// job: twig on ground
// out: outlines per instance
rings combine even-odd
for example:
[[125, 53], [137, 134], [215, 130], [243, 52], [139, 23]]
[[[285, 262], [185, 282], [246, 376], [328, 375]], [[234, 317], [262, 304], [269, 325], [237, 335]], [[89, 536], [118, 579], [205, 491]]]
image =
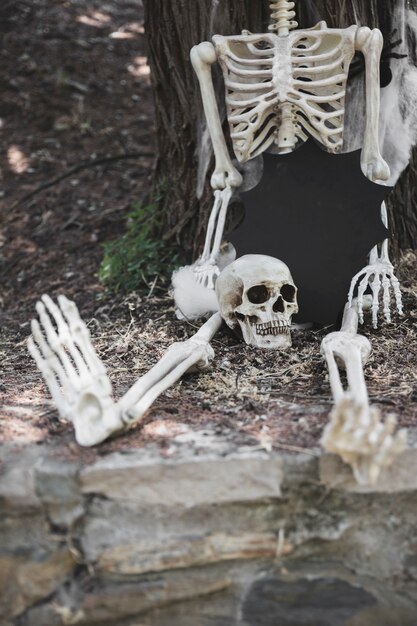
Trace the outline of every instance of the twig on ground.
[[292, 445], [273, 442], [271, 447], [293, 452], [297, 452], [316, 457], [318, 456], [318, 454], [312, 450], [305, 448], [297, 446]]
[[150, 158], [155, 156], [151, 153], [144, 153], [140, 152], [138, 153], [131, 153], [104, 157], [93, 159], [83, 160], [78, 164], [70, 168], [58, 176], [40, 185], [17, 201], [11, 205], [10, 209], [13, 209], [21, 205], [42, 191], [55, 185], [72, 175], [84, 169], [101, 165], [103, 164], [125, 159], [144, 158]]
[[153, 281], [147, 296], [146, 295], [146, 299], [149, 299], [152, 295], [154, 291], [157, 281], [159, 277], [159, 275], [157, 274], [154, 279], [154, 281]]

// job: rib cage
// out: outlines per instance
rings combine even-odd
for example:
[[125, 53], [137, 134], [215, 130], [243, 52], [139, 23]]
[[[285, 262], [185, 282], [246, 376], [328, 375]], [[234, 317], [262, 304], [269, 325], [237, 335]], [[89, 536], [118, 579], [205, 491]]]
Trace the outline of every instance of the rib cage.
[[275, 150], [282, 153], [292, 151], [298, 143], [306, 141], [311, 135], [330, 152], [337, 152], [341, 149], [343, 141], [344, 107], [347, 77], [350, 63], [354, 54], [354, 42], [357, 26], [346, 29], [329, 29], [323, 23], [310, 30], [296, 30], [284, 38], [273, 34], [242, 35], [225, 37], [216, 35], [213, 39], [225, 81], [227, 114], [234, 149], [237, 159], [242, 162], [249, 160], [273, 146]]

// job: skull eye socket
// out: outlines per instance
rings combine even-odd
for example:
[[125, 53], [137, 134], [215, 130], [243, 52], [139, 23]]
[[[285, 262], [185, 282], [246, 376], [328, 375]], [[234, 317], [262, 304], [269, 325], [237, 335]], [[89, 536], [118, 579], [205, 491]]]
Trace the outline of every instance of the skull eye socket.
[[250, 302], [254, 304], [261, 304], [265, 302], [269, 299], [269, 291], [265, 285], [257, 285], [250, 288], [247, 293], [247, 296]]
[[285, 284], [281, 289], [281, 295], [286, 302], [289, 303], [294, 303], [295, 301], [296, 292], [296, 288], [293, 286], [289, 284]]

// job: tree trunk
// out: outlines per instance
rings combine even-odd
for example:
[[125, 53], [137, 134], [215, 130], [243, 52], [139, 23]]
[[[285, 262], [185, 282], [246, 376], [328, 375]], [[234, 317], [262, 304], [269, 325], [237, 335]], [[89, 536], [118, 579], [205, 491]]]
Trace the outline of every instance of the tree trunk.
[[[204, 232], [212, 199], [212, 192], [207, 181], [197, 198], [198, 151], [202, 141], [201, 135], [204, 122], [199, 86], [189, 59], [189, 53], [192, 46], [206, 40], [217, 32], [228, 34], [238, 32], [249, 24], [261, 27], [265, 9], [261, 3], [248, 0], [233, 0], [227, 3], [216, 0], [169, 0], [145, 0], [145, 22], [154, 95], [158, 146], [154, 194], [157, 199], [161, 218], [158, 222], [164, 240], [178, 243], [189, 255], [196, 256], [204, 239]], [[220, 82], [218, 74], [214, 79], [220, 89]]]
[[[212, 199], [212, 195], [207, 176], [198, 190], [198, 164], [208, 160], [199, 158], [204, 150], [211, 150], [210, 144], [204, 138], [204, 120], [199, 88], [189, 58], [190, 47], [202, 41], [211, 39], [214, 33], [227, 34], [238, 33], [245, 28], [255, 32], [265, 32], [269, 18], [268, 0], [229, 0], [222, 2], [218, 0], [145, 0], [145, 28], [147, 33], [151, 73], [154, 91], [156, 124], [158, 137], [158, 155], [154, 180], [154, 198], [157, 205], [159, 234], [168, 243], [176, 242], [191, 258], [200, 253]], [[380, 27], [386, 37], [392, 36], [392, 12], [403, 0], [317, 0], [315, 8], [311, 2], [300, 2], [297, 8], [300, 25], [305, 27], [313, 25], [319, 18], [326, 19], [329, 25], [345, 27], [354, 23]], [[410, 166], [400, 179], [389, 201], [389, 208], [395, 251], [408, 248], [417, 248], [417, 219], [414, 208], [417, 167], [417, 153], [415, 152]], [[220, 104], [223, 100], [221, 78], [218, 70], [214, 69], [214, 78]]]

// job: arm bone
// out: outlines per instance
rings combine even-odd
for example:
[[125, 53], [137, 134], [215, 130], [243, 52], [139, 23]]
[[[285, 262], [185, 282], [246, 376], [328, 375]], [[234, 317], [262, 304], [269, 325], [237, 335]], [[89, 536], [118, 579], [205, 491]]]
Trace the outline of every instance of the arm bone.
[[[324, 431], [321, 441], [323, 447], [327, 452], [337, 454], [351, 466], [357, 482], [364, 485], [375, 483], [383, 467], [389, 466], [406, 447], [406, 433], [403, 429], [394, 435], [396, 421], [394, 416], [389, 416], [384, 423], [377, 407], [370, 406], [362, 367], [370, 355], [370, 343], [366, 338], [357, 334], [359, 318], [358, 303], [355, 298], [352, 307], [346, 304], [341, 331], [327, 336], [322, 343], [322, 352], [328, 364], [330, 382], [335, 404], [330, 421]], [[348, 392], [344, 392], [335, 358], [340, 359], [346, 370], [348, 382]]]
[[118, 407], [121, 411], [123, 420], [128, 424], [137, 423], [155, 400], [160, 395], [181, 378], [183, 374], [195, 368], [200, 369], [205, 368], [215, 355], [209, 343], [221, 326], [222, 320], [220, 314], [216, 313], [202, 326], [198, 332], [185, 342], [178, 342], [173, 344], [154, 367], [137, 381], [133, 386], [118, 402]]
[[390, 176], [390, 170], [388, 165], [381, 156], [379, 144], [380, 87], [380, 59], [383, 46], [383, 40], [382, 33], [377, 29], [370, 30], [366, 27], [359, 27], [357, 33], [355, 43], [355, 49], [363, 53], [365, 60], [366, 84], [366, 126], [361, 161], [363, 173], [372, 181], [387, 181]]
[[194, 271], [197, 282], [210, 289], [214, 289], [214, 283], [220, 272], [217, 261], [221, 246], [226, 219], [227, 211], [232, 194], [232, 188], [227, 186], [222, 191], [218, 190], [214, 191], [215, 201], [210, 215], [204, 249], [194, 268]]
[[236, 187], [240, 186], [242, 182], [242, 178], [240, 174], [233, 165], [227, 148], [224, 136], [215, 94], [211, 71], [211, 65], [217, 60], [215, 48], [210, 42], [203, 42], [191, 48], [190, 59], [199, 81], [204, 110], [213, 146], [215, 157], [215, 169], [211, 179], [211, 185], [213, 189], [223, 189], [228, 185], [232, 187]]
[[330, 383], [335, 402], [339, 402], [346, 394], [343, 389], [336, 358], [346, 370], [349, 391], [355, 402], [368, 406], [368, 395], [363, 370], [363, 366], [369, 358], [371, 349], [370, 342], [363, 336], [357, 334], [359, 315], [356, 298], [350, 307], [347, 303], [344, 313], [341, 330], [326, 336], [323, 340], [321, 350], [328, 366]]

